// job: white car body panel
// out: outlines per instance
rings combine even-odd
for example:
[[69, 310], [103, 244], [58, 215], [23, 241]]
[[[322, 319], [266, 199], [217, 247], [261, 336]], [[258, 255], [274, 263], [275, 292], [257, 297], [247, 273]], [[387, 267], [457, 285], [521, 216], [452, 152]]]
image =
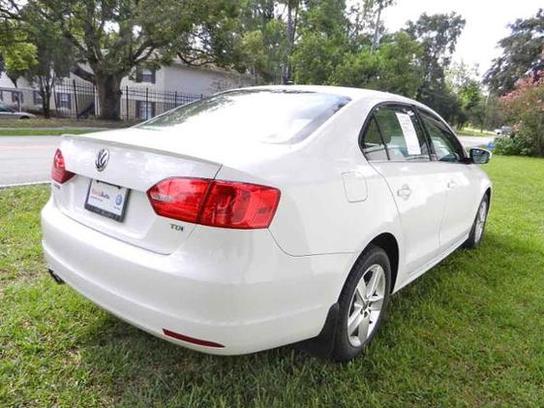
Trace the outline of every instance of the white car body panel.
[[[367, 162], [359, 146], [359, 134], [371, 109], [381, 102], [397, 102], [423, 106], [403, 97], [372, 91], [330, 87], [286, 87], [296, 89], [349, 96], [352, 100], [303, 141], [294, 144], [250, 143], [198, 134], [178, 135], [174, 129], [151, 130], [136, 128], [63, 138], [60, 145], [68, 170], [78, 175], [62, 185], [53, 182], [52, 196], [42, 213], [44, 253], [50, 268], [67, 283], [99, 305], [131, 323], [155, 335], [196, 350], [219, 354], [243, 354], [304, 340], [318, 335], [354, 263], [371, 241], [384, 234], [394, 238], [398, 246], [398, 271], [393, 291], [397, 291], [455, 250], [468, 236], [479, 202], [491, 185], [485, 173], [475, 165], [432, 162], [423, 163]], [[210, 227], [173, 220], [156, 215], [146, 195], [148, 189], [161, 180], [176, 176], [206, 178], [260, 184], [278, 188], [281, 192], [280, 204], [268, 229], [236, 230]], [[121, 223], [84, 210], [86, 191], [92, 178], [131, 189], [125, 221]], [[164, 329], [223, 344], [223, 349], [192, 344], [165, 336]], [[98, 172], [94, 163], [100, 148], [109, 148], [111, 161], [103, 172]], [[412, 191], [409, 197], [400, 197], [397, 192], [407, 184]], [[210, 125], [214, 132], [222, 133], [221, 123]], [[172, 229], [172, 224], [183, 227], [182, 231]]]

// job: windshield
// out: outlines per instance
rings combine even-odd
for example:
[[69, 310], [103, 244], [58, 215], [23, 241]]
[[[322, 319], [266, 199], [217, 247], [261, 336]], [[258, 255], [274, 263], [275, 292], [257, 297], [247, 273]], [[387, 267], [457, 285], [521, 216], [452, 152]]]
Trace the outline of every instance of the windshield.
[[152, 119], [137, 126], [142, 128], [153, 129], [169, 127], [179, 130], [179, 135], [189, 134], [212, 138], [217, 137], [233, 138], [271, 143], [293, 143], [303, 140], [335, 113], [351, 100], [347, 97], [330, 94], [291, 90], [247, 89], [226, 92], [183, 106]]

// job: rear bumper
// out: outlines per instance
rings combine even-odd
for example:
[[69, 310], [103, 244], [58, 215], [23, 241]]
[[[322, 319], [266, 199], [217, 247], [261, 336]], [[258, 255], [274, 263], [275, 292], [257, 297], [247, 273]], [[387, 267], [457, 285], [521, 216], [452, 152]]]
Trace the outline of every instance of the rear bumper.
[[[157, 254], [106, 236], [75, 221], [60, 212], [51, 199], [42, 212], [43, 245], [46, 261], [56, 275], [93, 302], [124, 320], [154, 335], [196, 350], [216, 354], [244, 354], [304, 340], [318, 335], [323, 326], [330, 306], [336, 302], [353, 258], [353, 254], [337, 254], [295, 257], [285, 254], [275, 243], [268, 230], [240, 231], [203, 227], [197, 227], [183, 245], [171, 255]], [[200, 339], [225, 346], [220, 348], [200, 345], [166, 336], [164, 329], [195, 339]]]

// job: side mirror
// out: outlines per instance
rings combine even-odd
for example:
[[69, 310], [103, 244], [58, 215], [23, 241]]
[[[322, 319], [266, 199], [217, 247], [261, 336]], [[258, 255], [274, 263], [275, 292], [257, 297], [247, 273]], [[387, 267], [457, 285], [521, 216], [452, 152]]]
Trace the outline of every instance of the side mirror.
[[479, 148], [470, 148], [469, 153], [471, 161], [474, 164], [485, 164], [489, 162], [491, 158], [491, 152], [485, 149]]

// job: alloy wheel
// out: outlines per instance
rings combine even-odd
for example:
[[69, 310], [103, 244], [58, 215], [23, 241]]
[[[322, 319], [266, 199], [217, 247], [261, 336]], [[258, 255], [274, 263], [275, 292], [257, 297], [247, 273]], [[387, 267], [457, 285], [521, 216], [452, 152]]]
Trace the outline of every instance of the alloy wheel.
[[378, 264], [374, 264], [367, 269], [362, 275], [357, 285], [351, 301], [347, 323], [347, 331], [350, 344], [355, 347], [360, 347], [372, 335], [381, 314], [384, 302], [386, 286], [385, 272], [382, 266]]
[[483, 233], [485, 225], [487, 214], [487, 201], [483, 200], [478, 211], [475, 228], [475, 242], [479, 242], [481, 240]]

